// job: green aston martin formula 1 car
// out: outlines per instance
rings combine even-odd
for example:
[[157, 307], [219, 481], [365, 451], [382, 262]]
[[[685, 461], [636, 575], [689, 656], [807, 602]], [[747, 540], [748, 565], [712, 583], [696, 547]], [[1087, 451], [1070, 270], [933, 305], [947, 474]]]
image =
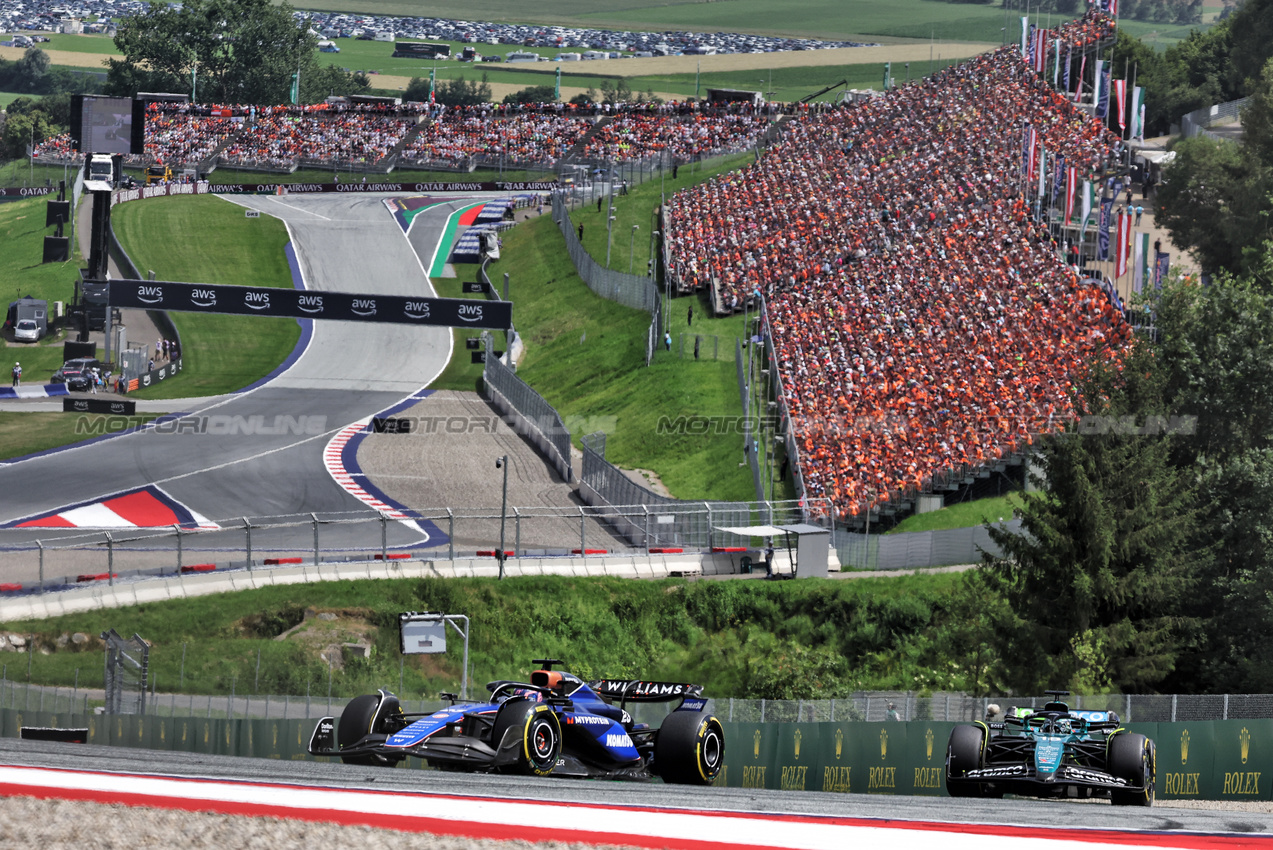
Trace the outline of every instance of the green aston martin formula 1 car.
[[957, 726], [951, 733], [946, 760], [946, 784], [950, 796], [1001, 796], [1006, 793], [1039, 797], [1108, 797], [1114, 805], [1151, 806], [1155, 795], [1155, 748], [1152, 740], [1123, 728], [1116, 712], [1073, 710], [1059, 699], [1069, 694], [1064, 691], [1047, 691], [1052, 700], [1040, 710], [1013, 709], [1003, 721]]

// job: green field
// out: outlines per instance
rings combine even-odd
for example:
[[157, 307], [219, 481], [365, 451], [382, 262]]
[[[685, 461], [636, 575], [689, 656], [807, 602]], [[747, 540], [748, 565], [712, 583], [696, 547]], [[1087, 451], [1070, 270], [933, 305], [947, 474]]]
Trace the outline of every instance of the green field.
[[[125, 249], [143, 276], [152, 269], [160, 280], [292, 288], [293, 283], [284, 252], [288, 239], [283, 223], [269, 216], [246, 220], [242, 208], [212, 196], [173, 196], [119, 205], [112, 213], [113, 228]], [[237, 390], [264, 377], [293, 350], [301, 331], [295, 320], [229, 316], [197, 316], [175, 313], [172, 317], [182, 337], [184, 372], [161, 384], [135, 393], [144, 398], [177, 398], [210, 395]]]
[[139, 425], [156, 418], [157, 414], [148, 414], [125, 418], [121, 417], [66, 413], [0, 411], [0, 459], [9, 459], [70, 444], [87, 438], [87, 434], [95, 435], [100, 433], [94, 423], [104, 422], [105, 431], [110, 433]]
[[1018, 492], [1001, 497], [993, 497], [955, 504], [933, 512], [913, 515], [903, 520], [887, 533], [891, 534], [970, 527], [1011, 520], [1015, 511], [1023, 506], [1021, 496]]

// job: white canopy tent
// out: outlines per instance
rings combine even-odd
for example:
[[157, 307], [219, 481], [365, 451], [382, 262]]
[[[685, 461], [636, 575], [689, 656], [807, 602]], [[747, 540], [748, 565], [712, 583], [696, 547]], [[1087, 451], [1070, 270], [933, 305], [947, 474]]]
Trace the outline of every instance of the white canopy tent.
[[[791, 578], [827, 577], [827, 567], [830, 543], [830, 529], [804, 523], [785, 525], [764, 525], [733, 527], [717, 526], [715, 530], [734, 534], [745, 538], [760, 537], [772, 539], [781, 537], [785, 542], [792, 566]], [[792, 556], [792, 535], [796, 537], [796, 550]]]

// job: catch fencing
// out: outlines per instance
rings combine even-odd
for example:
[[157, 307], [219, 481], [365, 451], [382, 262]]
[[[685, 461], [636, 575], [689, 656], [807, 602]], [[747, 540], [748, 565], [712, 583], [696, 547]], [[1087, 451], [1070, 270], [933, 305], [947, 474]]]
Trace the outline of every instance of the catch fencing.
[[490, 337], [487, 337], [483, 379], [483, 392], [502, 414], [510, 419], [515, 431], [532, 443], [541, 454], [552, 464], [564, 481], [572, 482], [574, 478], [571, 449], [571, 435], [560, 415], [541, 395], [518, 377], [512, 368], [493, 355]]
[[1240, 121], [1241, 113], [1250, 101], [1248, 97], [1195, 110], [1182, 116], [1180, 126], [1182, 135], [1187, 138], [1203, 135], [1217, 139], [1222, 137], [1207, 131], [1211, 127]]
[[[871, 723], [898, 721], [965, 722], [984, 719], [993, 704], [1003, 713], [1013, 706], [1040, 709], [1053, 698], [1046, 696], [976, 696], [960, 692], [941, 692], [923, 695], [913, 691], [862, 691], [829, 700], [773, 700], [717, 697], [708, 706], [722, 721], [746, 723], [858, 722]], [[169, 691], [153, 677], [145, 699], [128, 712], [155, 716], [260, 719], [315, 719], [339, 714], [347, 702], [358, 694], [345, 692], [334, 675], [310, 683], [302, 694], [258, 694], [250, 680], [229, 678], [201, 684], [186, 676], [182, 669], [180, 689]], [[1122, 721], [1132, 723], [1191, 722], [1273, 719], [1273, 694], [1143, 694], [1072, 695], [1064, 698], [1072, 710], [1116, 711]], [[26, 654], [0, 652], [0, 710], [90, 714], [107, 709], [98, 656], [85, 654], [84, 679], [88, 683], [90, 668], [96, 687], [39, 685], [25, 682]], [[446, 704], [440, 699], [415, 698], [405, 692], [403, 679], [378, 684], [401, 697], [405, 712], [430, 713]], [[470, 682], [470, 697], [479, 698], [485, 689]], [[186, 690], [216, 690], [212, 693], [193, 693]], [[630, 711], [641, 711], [639, 704], [629, 704]], [[169, 651], [179, 654], [182, 647], [176, 646]]]
[[[837, 529], [833, 535], [833, 544], [843, 568], [871, 570], [895, 570], [982, 563], [983, 555], [998, 557], [1003, 553], [991, 538], [988, 525], [975, 527], [904, 533], [891, 535], [858, 533]], [[1011, 535], [1021, 533], [1021, 520], [1014, 519], [994, 524]]]

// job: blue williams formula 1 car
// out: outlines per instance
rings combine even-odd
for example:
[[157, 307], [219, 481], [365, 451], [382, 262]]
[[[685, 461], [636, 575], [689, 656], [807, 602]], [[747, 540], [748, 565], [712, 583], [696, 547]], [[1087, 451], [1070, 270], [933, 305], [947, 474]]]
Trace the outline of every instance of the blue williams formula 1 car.
[[1102, 711], [1073, 711], [1058, 699], [1069, 692], [1047, 691], [1052, 700], [1042, 710], [1014, 709], [1003, 722], [965, 724], [952, 730], [946, 761], [946, 787], [951, 796], [1001, 797], [1005, 793], [1042, 797], [1109, 797], [1113, 805], [1152, 806], [1155, 794], [1155, 748], [1152, 740], [1122, 728], [1117, 713]]
[[[586, 683], [564, 670], [553, 670], [556, 659], [536, 659], [530, 682], [498, 681], [489, 683], [490, 701], [482, 703], [456, 702], [430, 714], [404, 714], [398, 698], [385, 690], [352, 699], [339, 718], [321, 718], [311, 738], [308, 751], [315, 756], [338, 756], [347, 764], [395, 766], [409, 756], [425, 758], [431, 765], [444, 770], [647, 780], [655, 775], [667, 783], [705, 785], [712, 783], [723, 766], [724, 738], [721, 722], [706, 711], [707, 702], [697, 685], [633, 681], [601, 681]], [[627, 702], [680, 701], [657, 729], [634, 721], [624, 707]]]

